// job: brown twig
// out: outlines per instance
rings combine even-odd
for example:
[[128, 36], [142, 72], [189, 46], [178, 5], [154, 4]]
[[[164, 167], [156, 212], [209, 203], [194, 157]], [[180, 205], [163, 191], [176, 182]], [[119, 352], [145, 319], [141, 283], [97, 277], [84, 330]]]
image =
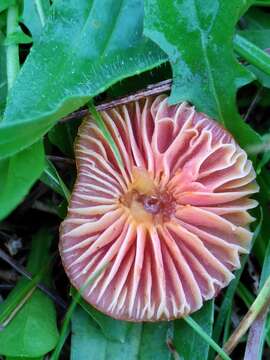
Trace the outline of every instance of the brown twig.
[[[96, 105], [96, 109], [99, 111], [107, 110], [115, 107], [121, 105], [136, 101], [148, 96], [159, 94], [167, 91], [171, 89], [172, 79], [168, 79], [157, 83], [149, 85], [144, 89], [138, 91], [132, 94], [122, 97], [118, 98], [114, 100]], [[80, 109], [61, 119], [60, 122], [61, 123], [71, 120], [74, 120], [86, 116], [88, 113], [88, 109]]]
[[[7, 263], [20, 274], [27, 278], [27, 279], [32, 280], [32, 274], [27, 271], [23, 266], [19, 264], [15, 261], [8, 255], [2, 250], [0, 248], [0, 258]], [[45, 285], [41, 283], [37, 283], [37, 287], [53, 300], [56, 303], [60, 306], [65, 310], [67, 309], [67, 305], [61, 297], [53, 290], [49, 288]]]

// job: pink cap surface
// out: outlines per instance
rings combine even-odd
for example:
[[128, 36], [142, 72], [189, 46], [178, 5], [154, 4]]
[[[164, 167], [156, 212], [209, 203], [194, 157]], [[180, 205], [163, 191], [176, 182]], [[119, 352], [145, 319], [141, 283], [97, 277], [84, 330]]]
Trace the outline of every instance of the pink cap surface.
[[[118, 163], [107, 141], [97, 126], [90, 118], [86, 118], [80, 127], [75, 148], [78, 175], [69, 206], [68, 215], [61, 225], [60, 238], [60, 250], [63, 263], [72, 284], [78, 289], [83, 289], [84, 299], [103, 312], [115, 318], [133, 321], [155, 321], [182, 317], [199, 309], [205, 300], [213, 298], [221, 288], [225, 287], [233, 278], [232, 270], [240, 267], [239, 254], [249, 252], [252, 236], [247, 225], [254, 219], [246, 212], [257, 205], [255, 200], [249, 199], [249, 195], [258, 191], [253, 167], [244, 150], [240, 148], [230, 134], [216, 122], [185, 103], [173, 106], [168, 105], [166, 95], [155, 97], [100, 113], [121, 155], [122, 165]], [[87, 284], [87, 279], [103, 269], [92, 284]]]

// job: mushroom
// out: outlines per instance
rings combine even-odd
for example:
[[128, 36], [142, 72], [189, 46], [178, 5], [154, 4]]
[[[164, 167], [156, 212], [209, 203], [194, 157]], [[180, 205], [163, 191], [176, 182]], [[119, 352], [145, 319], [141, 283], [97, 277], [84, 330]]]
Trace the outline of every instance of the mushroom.
[[[258, 191], [251, 161], [229, 133], [216, 122], [186, 103], [170, 106], [166, 95], [161, 95], [100, 112], [105, 124], [118, 149], [122, 162], [120, 163], [102, 132], [88, 116], [80, 127], [75, 147], [78, 175], [72, 195], [67, 216], [61, 225], [60, 238], [60, 251], [64, 267], [71, 282], [75, 288], [82, 289], [84, 299], [98, 309], [114, 318], [133, 321], [155, 321], [179, 318], [198, 310], [204, 301], [212, 298], [234, 278], [232, 271], [240, 267], [239, 255], [249, 252], [252, 236], [248, 225], [255, 219], [247, 212], [258, 204], [248, 196]], [[86, 281], [99, 269], [104, 269], [90, 285]]]

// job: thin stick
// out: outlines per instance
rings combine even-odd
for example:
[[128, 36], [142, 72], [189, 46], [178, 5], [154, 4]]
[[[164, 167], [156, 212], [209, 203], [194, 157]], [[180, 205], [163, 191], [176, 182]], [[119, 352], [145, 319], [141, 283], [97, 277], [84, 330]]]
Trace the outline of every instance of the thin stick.
[[[0, 258], [7, 263], [20, 274], [30, 280], [34, 279], [33, 278], [31, 273], [29, 272], [22, 266], [15, 261], [8, 255], [2, 250], [0, 248]], [[41, 283], [37, 283], [37, 287], [53, 300], [56, 303], [60, 306], [65, 310], [67, 309], [67, 305], [57, 293], [51, 289], [50, 289], [45, 285]]]
[[[132, 94], [113, 100], [109, 102], [99, 104], [95, 106], [97, 111], [102, 111], [110, 109], [115, 107], [121, 105], [136, 101], [141, 99], [145, 97], [162, 93], [171, 89], [172, 79], [167, 79], [169, 80], [162, 81], [155, 84], [151, 84], [144, 89], [136, 92]], [[89, 113], [88, 109], [82, 109], [77, 111], [76, 111], [69, 115], [63, 118], [58, 122], [62, 123], [71, 120], [77, 119], [85, 116]]]

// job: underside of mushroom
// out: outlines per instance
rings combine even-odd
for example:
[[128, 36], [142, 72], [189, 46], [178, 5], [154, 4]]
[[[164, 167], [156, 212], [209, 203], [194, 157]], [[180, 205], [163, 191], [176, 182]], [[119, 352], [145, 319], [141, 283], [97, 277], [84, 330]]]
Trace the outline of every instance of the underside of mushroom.
[[[253, 220], [248, 211], [256, 206], [256, 201], [248, 197], [258, 191], [253, 167], [246, 154], [227, 131], [216, 122], [186, 103], [169, 106], [166, 95], [149, 98], [100, 113], [121, 157], [120, 163], [103, 134], [89, 116], [80, 127], [75, 147], [78, 175], [69, 206], [67, 218], [62, 223], [60, 234], [60, 250], [63, 263], [71, 282], [77, 289], [81, 289], [85, 300], [103, 312], [115, 318], [133, 321], [150, 321], [167, 320], [182, 317], [200, 308], [205, 300], [213, 298], [221, 288], [225, 287], [233, 278], [232, 270], [240, 267], [239, 254], [249, 252], [252, 236], [248, 226]], [[90, 285], [87, 280], [100, 271], [99, 275]]]

